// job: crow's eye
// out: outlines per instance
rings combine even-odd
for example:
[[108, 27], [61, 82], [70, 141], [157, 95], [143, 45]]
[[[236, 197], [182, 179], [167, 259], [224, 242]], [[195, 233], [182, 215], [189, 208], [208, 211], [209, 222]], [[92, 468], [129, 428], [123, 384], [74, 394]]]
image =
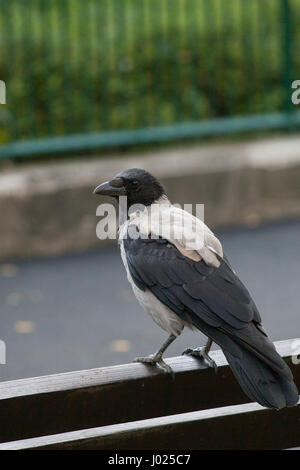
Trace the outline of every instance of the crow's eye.
[[133, 180], [131, 183], [131, 187], [135, 188], [134, 189], [138, 188], [139, 184], [140, 183], [136, 180]]

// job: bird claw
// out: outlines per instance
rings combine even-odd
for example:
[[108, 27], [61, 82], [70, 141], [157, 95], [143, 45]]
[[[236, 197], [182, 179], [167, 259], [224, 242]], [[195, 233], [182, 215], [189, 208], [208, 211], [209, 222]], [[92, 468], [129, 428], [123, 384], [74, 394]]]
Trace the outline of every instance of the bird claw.
[[170, 366], [164, 362], [164, 361], [161, 356], [158, 356], [154, 354], [152, 354], [146, 357], [138, 357], [134, 359], [134, 362], [138, 362], [147, 364], [149, 365], [158, 366], [162, 369], [167, 373], [171, 374], [171, 375], [174, 380], [174, 372]]
[[217, 373], [218, 369], [218, 367], [216, 363], [208, 354], [205, 350], [205, 348], [199, 348], [201, 347], [193, 349], [191, 348], [187, 348], [187, 349], [183, 351], [182, 355], [188, 355], [201, 359], [210, 367], [214, 369], [215, 373]]

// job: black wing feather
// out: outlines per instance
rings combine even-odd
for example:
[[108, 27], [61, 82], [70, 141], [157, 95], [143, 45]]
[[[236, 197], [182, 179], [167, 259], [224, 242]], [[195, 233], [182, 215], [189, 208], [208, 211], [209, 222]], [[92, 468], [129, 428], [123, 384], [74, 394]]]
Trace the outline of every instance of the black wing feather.
[[161, 290], [166, 304], [174, 304], [174, 297], [178, 308], [180, 304], [183, 311], [192, 312], [211, 325], [220, 326], [226, 323], [232, 327], [237, 329], [245, 327], [254, 317], [253, 302], [247, 290], [225, 262], [220, 258], [220, 268], [208, 266], [202, 261], [197, 262], [185, 257], [170, 243], [157, 243], [157, 239], [151, 240], [139, 238], [135, 240], [128, 238], [123, 241], [129, 269], [134, 281], [138, 287], [144, 289], [149, 288], [158, 297]]

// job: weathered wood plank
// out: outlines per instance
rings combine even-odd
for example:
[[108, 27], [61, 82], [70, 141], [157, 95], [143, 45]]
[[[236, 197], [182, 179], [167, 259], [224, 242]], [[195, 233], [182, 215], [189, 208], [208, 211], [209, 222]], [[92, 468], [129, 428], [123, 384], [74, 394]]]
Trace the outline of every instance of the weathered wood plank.
[[8, 449], [12, 450], [23, 449], [58, 449], [81, 450], [93, 449], [102, 450], [135, 450], [154, 449], [158, 450], [235, 449], [279, 449], [300, 445], [300, 405], [278, 411], [266, 409], [255, 403], [246, 404], [192, 412], [132, 422], [76, 431], [60, 434], [0, 444], [0, 450]]
[[[249, 402], [234, 378], [221, 351], [213, 351], [212, 356], [219, 366], [218, 374], [193, 358], [184, 356], [167, 359], [175, 373], [175, 380], [158, 369], [134, 363], [117, 366], [19, 380], [0, 383], [0, 442], [8, 441], [59, 433], [144, 419]], [[275, 346], [292, 368], [296, 383], [300, 386], [300, 367], [291, 363], [291, 356], [294, 352], [292, 340], [278, 342]]]

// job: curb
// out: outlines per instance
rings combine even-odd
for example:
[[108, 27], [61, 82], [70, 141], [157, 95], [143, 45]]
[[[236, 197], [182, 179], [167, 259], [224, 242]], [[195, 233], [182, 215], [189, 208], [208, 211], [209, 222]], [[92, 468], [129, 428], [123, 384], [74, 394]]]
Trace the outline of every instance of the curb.
[[151, 172], [162, 181], [172, 202], [181, 203], [205, 203], [205, 222], [212, 228], [246, 225], [252, 227], [262, 223], [285, 218], [296, 218], [300, 216], [300, 137], [293, 136], [240, 143], [178, 148], [172, 150], [151, 152], [136, 156], [114, 157], [88, 160], [84, 158], [66, 162], [26, 166], [4, 171], [0, 175], [0, 207], [2, 219], [0, 260], [45, 256], [51, 256], [100, 248], [112, 242], [111, 240], [102, 241], [97, 239], [95, 230], [97, 222], [96, 209], [101, 200], [92, 194], [93, 188], [126, 168], [141, 167]]

